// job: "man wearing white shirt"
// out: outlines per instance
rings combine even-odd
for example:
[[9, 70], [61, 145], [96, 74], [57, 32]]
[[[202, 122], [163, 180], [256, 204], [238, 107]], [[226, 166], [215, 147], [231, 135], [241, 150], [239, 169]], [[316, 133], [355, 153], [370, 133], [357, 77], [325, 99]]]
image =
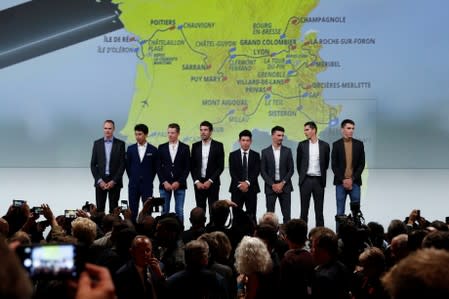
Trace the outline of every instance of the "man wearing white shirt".
[[179, 142], [180, 126], [175, 123], [168, 124], [167, 134], [169, 141], [158, 146], [159, 161], [158, 176], [160, 183], [159, 189], [160, 193], [160, 196], [165, 198], [162, 214], [170, 213], [170, 201], [173, 194], [175, 201], [175, 213], [183, 224], [184, 220], [184, 212], [185, 192], [187, 188], [187, 184], [186, 181], [190, 171], [190, 149], [188, 145], [180, 141]]
[[307, 224], [308, 220], [308, 214], [311, 196], [313, 195], [316, 226], [324, 226], [323, 206], [324, 204], [324, 192], [326, 184], [326, 176], [330, 158], [330, 145], [324, 141], [318, 139], [317, 134], [317, 127], [314, 121], [304, 123], [304, 133], [307, 139], [299, 143], [297, 149], [297, 168], [299, 177], [300, 197], [301, 209], [300, 216]]
[[202, 208], [207, 211], [206, 205], [209, 205], [209, 211], [214, 202], [218, 201], [220, 184], [220, 176], [224, 169], [224, 148], [222, 143], [212, 139], [213, 125], [208, 121], [203, 121], [200, 125], [200, 134], [201, 140], [192, 144], [191, 161], [191, 175], [194, 183], [196, 206]]
[[157, 148], [147, 142], [147, 138], [149, 130], [145, 124], [139, 124], [134, 127], [135, 133], [136, 143], [128, 147], [126, 155], [126, 170], [129, 179], [128, 190], [128, 196], [129, 204], [132, 214], [132, 220], [135, 221], [138, 214], [139, 206], [139, 200], [141, 200], [143, 204], [147, 198], [153, 196], [153, 183], [157, 170], [159, 161]]
[[272, 144], [266, 148], [262, 150], [261, 161], [261, 175], [265, 182], [265, 188], [267, 212], [275, 212], [276, 199], [279, 199], [281, 210], [283, 217], [283, 223], [287, 223], [291, 218], [291, 193], [293, 189], [291, 178], [294, 172], [294, 164], [292, 156], [292, 152], [290, 148], [282, 145], [285, 129], [280, 126], [276, 126], [271, 129]]

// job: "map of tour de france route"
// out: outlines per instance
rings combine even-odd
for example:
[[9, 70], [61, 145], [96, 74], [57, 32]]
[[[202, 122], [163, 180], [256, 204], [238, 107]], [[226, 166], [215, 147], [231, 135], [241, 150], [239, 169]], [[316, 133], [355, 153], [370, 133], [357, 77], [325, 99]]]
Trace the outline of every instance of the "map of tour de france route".
[[139, 61], [136, 67], [135, 88], [127, 122], [121, 132], [129, 142], [134, 142], [134, 124], [145, 123], [150, 127], [149, 142], [156, 145], [167, 141], [166, 129], [169, 123], [176, 122], [181, 125], [181, 141], [189, 144], [199, 140], [199, 123], [208, 119], [214, 126], [213, 138], [223, 142], [226, 152], [230, 151], [233, 144], [238, 138], [238, 134], [242, 129], [257, 130], [268, 133], [274, 125], [284, 126], [288, 140], [297, 141], [304, 140], [303, 125], [306, 121], [313, 120], [322, 128], [338, 125], [338, 117], [342, 107], [327, 105], [322, 96], [323, 87], [318, 83], [317, 75], [328, 68], [319, 53], [322, 46], [317, 40], [317, 33], [313, 31], [303, 32], [302, 28], [309, 14], [318, 4], [318, 0], [293, 1], [289, 0], [251, 0], [231, 1], [213, 0], [139, 1], [115, 0], [121, 13], [120, 18], [126, 30], [131, 34], [132, 49]]

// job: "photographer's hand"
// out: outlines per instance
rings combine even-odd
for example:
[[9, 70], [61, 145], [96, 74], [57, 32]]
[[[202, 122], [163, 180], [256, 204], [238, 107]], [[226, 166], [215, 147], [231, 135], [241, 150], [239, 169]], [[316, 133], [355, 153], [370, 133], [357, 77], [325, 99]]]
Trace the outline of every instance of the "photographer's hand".
[[21, 229], [23, 231], [27, 233], [29, 233], [31, 228], [32, 227], [36, 225], [36, 220], [39, 216], [39, 214], [35, 215], [34, 213], [30, 213], [26, 221], [23, 225]]
[[96, 216], [97, 214], [97, 208], [95, 204], [90, 204], [89, 207], [89, 212], [91, 216], [92, 218], [92, 216]]
[[24, 216], [29, 217], [30, 217], [31, 213], [32, 215], [29, 205], [25, 202], [20, 208]]
[[151, 211], [153, 198], [152, 197], [148, 197], [146, 201], [144, 203], [142, 210], [142, 212], [146, 214], [147, 213], [150, 211]]
[[414, 222], [419, 220], [418, 218], [418, 214], [416, 209], [414, 209], [410, 212], [407, 223], [406, 224], [413, 226]]
[[113, 215], [115, 216], [119, 216], [121, 212], [121, 211], [120, 207], [115, 207], [112, 212]]
[[90, 217], [88, 214], [88, 213], [81, 209], [77, 209], [76, 212], [77, 217], [87, 218], [91, 218]]
[[111, 299], [115, 298], [115, 290], [113, 282], [108, 269], [107, 268], [87, 263], [85, 266], [85, 270], [81, 273], [76, 292], [75, 299]]
[[428, 222], [425, 218], [421, 216], [420, 218], [419, 216], [418, 222], [421, 228], [423, 228], [423, 229], [427, 227], [429, 223]]
[[47, 204], [42, 204], [41, 206], [43, 210], [42, 211], [43, 216], [47, 219], [52, 227], [57, 226], [58, 226], [58, 224], [51, 209], [50, 208]]
[[10, 205], [7, 212], [6, 216], [8, 216], [12, 215], [12, 214], [15, 209], [16, 208], [12, 205]]
[[123, 214], [125, 220], [130, 220], [131, 222], [132, 218], [132, 213], [130, 208], [129, 208], [125, 210], [122, 210], [122, 214]]

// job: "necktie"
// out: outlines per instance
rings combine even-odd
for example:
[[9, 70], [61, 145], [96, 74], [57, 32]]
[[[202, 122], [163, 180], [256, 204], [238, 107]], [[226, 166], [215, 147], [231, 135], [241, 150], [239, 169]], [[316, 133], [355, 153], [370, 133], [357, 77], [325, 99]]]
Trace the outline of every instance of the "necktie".
[[144, 268], [143, 274], [144, 284], [145, 293], [146, 295], [150, 295], [151, 293], [151, 297], [149, 298], [156, 298], [155, 290], [154, 290], [152, 282], [151, 274], [148, 268]]
[[246, 180], [248, 179], [248, 165], [247, 156], [247, 152], [243, 152], [243, 165], [242, 163], [243, 169], [243, 179]]

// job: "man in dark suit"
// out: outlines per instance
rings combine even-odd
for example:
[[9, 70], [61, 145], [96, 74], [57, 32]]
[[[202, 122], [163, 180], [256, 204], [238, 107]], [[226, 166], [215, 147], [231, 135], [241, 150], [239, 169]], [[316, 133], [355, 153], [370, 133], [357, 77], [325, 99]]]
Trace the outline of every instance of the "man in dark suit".
[[211, 137], [213, 130], [213, 125], [208, 121], [203, 121], [200, 125], [200, 134], [201, 140], [192, 144], [191, 163], [191, 174], [194, 184], [195, 195], [196, 201], [196, 205], [206, 210], [206, 202], [208, 203], [209, 211], [213, 203], [217, 201], [219, 197], [220, 180], [220, 176], [224, 169], [224, 148], [222, 143], [214, 140]]
[[226, 299], [230, 298], [226, 282], [223, 276], [218, 273], [218, 272], [210, 270], [207, 267], [209, 260], [209, 246], [204, 240], [192, 240], [185, 245], [185, 254], [186, 268], [173, 274], [166, 279], [166, 298], [181, 298], [198, 299], [209, 298]]
[[261, 161], [261, 175], [265, 182], [265, 188], [267, 212], [274, 212], [275, 210], [276, 199], [279, 198], [279, 201], [283, 218], [283, 223], [287, 223], [291, 218], [291, 193], [293, 189], [291, 178], [294, 172], [294, 164], [292, 156], [292, 152], [290, 148], [282, 145], [285, 129], [280, 126], [276, 126], [271, 129], [272, 141], [272, 145], [262, 150]]
[[176, 214], [180, 219], [183, 224], [184, 220], [184, 212], [185, 192], [187, 188], [187, 184], [186, 181], [190, 171], [190, 149], [188, 145], [179, 141], [180, 125], [173, 123], [168, 125], [167, 133], [169, 142], [159, 145], [158, 149], [159, 159], [159, 164], [158, 175], [160, 183], [159, 189], [160, 193], [160, 196], [165, 198], [165, 201], [162, 214], [166, 214], [170, 212], [170, 200], [173, 193], [175, 201], [175, 210]]
[[104, 137], [94, 141], [90, 166], [94, 180], [94, 184], [96, 191], [96, 202], [97, 210], [101, 212], [105, 210], [106, 201], [109, 193], [109, 212], [112, 212], [114, 208], [118, 206], [118, 202], [120, 197], [120, 192], [123, 185], [122, 177], [125, 170], [125, 142], [113, 136], [115, 128], [114, 120], [106, 120], [103, 125], [103, 129]]
[[322, 227], [313, 234], [311, 242], [311, 252], [315, 265], [314, 276], [311, 281], [312, 283], [312, 298], [321, 299], [326, 299], [330, 298], [337, 299], [351, 299], [350, 292], [351, 272], [346, 265], [339, 261], [339, 239], [336, 233], [329, 228], [325, 227]]
[[297, 167], [299, 179], [301, 210], [300, 217], [302, 219], [307, 223], [311, 195], [313, 195], [314, 203], [316, 226], [324, 226], [323, 208], [324, 200], [324, 191], [326, 184], [326, 176], [330, 158], [330, 147], [328, 143], [318, 139], [317, 134], [317, 127], [314, 121], [304, 123], [304, 133], [307, 139], [299, 143], [297, 149]]
[[149, 129], [145, 124], [137, 124], [134, 129], [137, 143], [129, 146], [126, 155], [126, 171], [129, 179], [128, 190], [129, 207], [130, 207], [132, 214], [132, 220], [135, 221], [138, 214], [139, 206], [139, 202], [140, 198], [143, 204], [148, 198], [153, 196], [153, 182], [156, 175], [159, 161], [157, 148], [147, 142], [147, 138]]
[[147, 236], [139, 235], [133, 239], [130, 251], [131, 259], [116, 272], [113, 277], [118, 299], [131, 298], [157, 298], [163, 291], [164, 279], [159, 262], [153, 255], [153, 246], [151, 241]]
[[355, 127], [354, 121], [350, 119], [344, 119], [341, 124], [341, 131], [343, 138], [336, 141], [333, 144], [331, 156], [331, 164], [334, 175], [334, 185], [336, 186], [337, 220], [339, 216], [345, 215], [345, 207], [347, 194], [350, 198], [350, 206], [353, 216], [359, 217], [360, 213], [360, 187], [362, 184], [362, 180], [361, 176], [365, 166], [365, 158], [364, 145], [362, 141], [353, 138], [353, 134]]
[[260, 191], [258, 180], [258, 177], [260, 173], [260, 154], [250, 148], [252, 141], [252, 133], [248, 130], [243, 130], [239, 135], [240, 148], [230, 153], [229, 158], [229, 170], [231, 178], [231, 183], [228, 191], [231, 193], [231, 200], [237, 204], [242, 210], [244, 205], [249, 216], [257, 223], [256, 217], [257, 207], [257, 195]]

